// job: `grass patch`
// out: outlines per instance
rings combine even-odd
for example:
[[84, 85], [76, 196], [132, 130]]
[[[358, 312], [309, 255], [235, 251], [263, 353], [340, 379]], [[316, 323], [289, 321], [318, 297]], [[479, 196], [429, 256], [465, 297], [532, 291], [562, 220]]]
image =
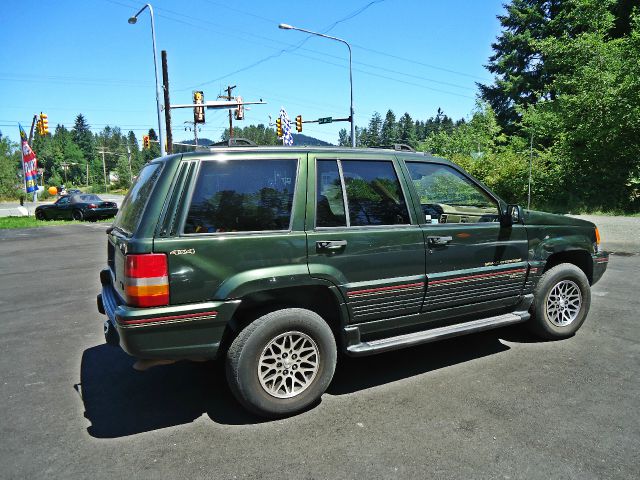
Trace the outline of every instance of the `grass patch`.
[[[30, 228], [42, 227], [60, 225], [65, 225], [85, 223], [83, 222], [72, 220], [51, 220], [45, 221], [37, 220], [33, 215], [28, 217], [0, 217], [0, 229], [7, 229]], [[101, 223], [111, 223], [114, 219], [97, 220]]]

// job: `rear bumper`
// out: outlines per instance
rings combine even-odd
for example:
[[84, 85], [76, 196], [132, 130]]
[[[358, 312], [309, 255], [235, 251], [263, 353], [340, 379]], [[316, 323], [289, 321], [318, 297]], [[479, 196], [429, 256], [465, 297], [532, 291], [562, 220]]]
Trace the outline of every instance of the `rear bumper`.
[[121, 348], [130, 355], [137, 358], [154, 359], [215, 358], [226, 326], [239, 304], [239, 301], [217, 301], [193, 304], [148, 308], [138, 308], [126, 306], [111, 284], [111, 275], [108, 268], [101, 272], [102, 293], [97, 296], [98, 311], [106, 315], [110, 324], [117, 331]]
[[608, 265], [609, 257], [609, 252], [600, 252], [592, 255], [593, 266], [593, 270], [592, 285], [599, 281], [603, 275]]
[[118, 211], [118, 208], [106, 208], [104, 209], [85, 209], [84, 213], [84, 217], [88, 219], [99, 219], [115, 217]]

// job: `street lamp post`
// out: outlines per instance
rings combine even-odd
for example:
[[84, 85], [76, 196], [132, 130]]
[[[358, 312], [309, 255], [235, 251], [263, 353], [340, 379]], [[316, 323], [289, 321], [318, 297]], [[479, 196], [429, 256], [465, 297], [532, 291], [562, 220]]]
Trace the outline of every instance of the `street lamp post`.
[[161, 157], [166, 154], [164, 143], [164, 138], [161, 121], [161, 111], [162, 109], [160, 101], [160, 88], [158, 76], [156, 47], [155, 30], [153, 9], [150, 4], [146, 4], [133, 16], [128, 19], [129, 24], [136, 24], [138, 15], [147, 8], [149, 9], [151, 21], [151, 27], [153, 51], [154, 68], [155, 72], [156, 94], [157, 113], [158, 121], [158, 132]]
[[278, 28], [286, 30], [295, 30], [317, 36], [337, 41], [345, 44], [349, 51], [349, 68], [350, 90], [350, 113], [351, 133], [352, 147], [356, 147], [355, 128], [354, 118], [353, 97], [352, 66], [352, 50], [350, 44], [345, 40], [335, 37], [316, 32], [311, 31], [286, 24], [280, 24]]

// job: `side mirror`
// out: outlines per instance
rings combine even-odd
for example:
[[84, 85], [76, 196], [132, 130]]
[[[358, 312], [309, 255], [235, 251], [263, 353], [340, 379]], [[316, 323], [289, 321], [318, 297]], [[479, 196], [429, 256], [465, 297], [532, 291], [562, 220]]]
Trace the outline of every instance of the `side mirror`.
[[509, 204], [504, 212], [500, 216], [500, 223], [502, 227], [510, 227], [514, 224], [522, 223], [522, 214], [521, 207], [515, 204]]

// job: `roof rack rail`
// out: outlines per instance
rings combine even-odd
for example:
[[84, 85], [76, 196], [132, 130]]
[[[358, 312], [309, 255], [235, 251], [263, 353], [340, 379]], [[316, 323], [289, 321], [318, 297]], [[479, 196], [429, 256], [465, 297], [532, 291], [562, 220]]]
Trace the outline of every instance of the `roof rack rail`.
[[246, 146], [253, 147], [259, 146], [254, 142], [248, 139], [236, 137], [237, 138], [230, 138], [229, 140], [213, 143], [207, 147], [248, 147]]
[[395, 143], [390, 145], [385, 145], [370, 147], [373, 148], [389, 149], [397, 151], [406, 151], [415, 152], [415, 149], [410, 146], [410, 145], [398, 143]]

